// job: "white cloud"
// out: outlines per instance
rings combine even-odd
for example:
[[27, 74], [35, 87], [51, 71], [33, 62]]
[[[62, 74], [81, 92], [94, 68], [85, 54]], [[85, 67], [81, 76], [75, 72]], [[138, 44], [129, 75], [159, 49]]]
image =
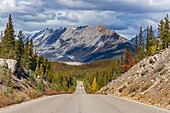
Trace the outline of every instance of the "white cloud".
[[89, 3], [85, 1], [79, 0], [57, 0], [57, 2], [58, 4], [66, 6], [72, 8], [81, 8], [79, 9], [84, 8], [93, 8], [94, 6], [94, 5]]
[[46, 28], [53, 28], [55, 29], [59, 27], [65, 27], [69, 25], [76, 27], [78, 26], [85, 25], [96, 26], [97, 24], [101, 24], [114, 30], [120, 33], [124, 36], [130, 38], [136, 34], [137, 34], [141, 25], [145, 28], [150, 25], [153, 25], [154, 28], [156, 28], [158, 23], [166, 14], [170, 14], [170, 0], [155, 0], [116, 0], [56, 0], [30, 0], [32, 1], [24, 0], [0, 0], [0, 31], [4, 30], [6, 21], [7, 23], [8, 13], [12, 13], [14, 24], [16, 31], [21, 29], [28, 33], [32, 33], [39, 30]]

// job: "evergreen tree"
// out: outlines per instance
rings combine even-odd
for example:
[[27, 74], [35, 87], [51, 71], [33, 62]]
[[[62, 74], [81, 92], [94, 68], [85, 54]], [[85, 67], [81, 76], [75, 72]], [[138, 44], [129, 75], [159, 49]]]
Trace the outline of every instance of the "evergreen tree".
[[162, 19], [159, 24], [158, 26], [158, 30], [159, 34], [158, 33], [158, 38], [160, 38], [161, 44], [161, 48], [159, 49], [164, 49], [169, 47], [170, 43], [170, 33], [169, 29], [170, 31], [169, 20], [168, 15], [166, 15], [166, 16], [163, 21], [163, 19]]
[[22, 31], [19, 31], [18, 37], [18, 41], [16, 42], [16, 46], [17, 58], [18, 64], [20, 67], [22, 62], [21, 61], [23, 57], [24, 53], [24, 46], [23, 39], [23, 35]]
[[165, 39], [164, 35], [163, 30], [164, 32], [164, 23], [163, 18], [158, 25], [158, 34], [159, 32], [158, 37], [160, 39], [162, 44], [161, 45], [160, 49], [161, 49], [165, 48], [165, 44], [164, 37]]
[[139, 49], [144, 50], [144, 46], [143, 35], [142, 26], [140, 26], [139, 41]]
[[[151, 25], [150, 28], [147, 28], [147, 32], [146, 45], [146, 52], [147, 56], [149, 56], [154, 53], [156, 50], [154, 49], [152, 48], [156, 48], [156, 39], [154, 35], [154, 32]], [[154, 52], [152, 51], [154, 50]]]
[[139, 49], [137, 54], [137, 58], [139, 61], [143, 59], [144, 57], [145, 59], [145, 55], [144, 48], [145, 48], [144, 45], [143, 37], [142, 33], [143, 35], [142, 26], [140, 26], [139, 40]]
[[150, 53], [150, 45], [149, 32], [149, 27], [147, 27], [147, 31], [146, 44], [146, 54], [149, 55]]
[[33, 40], [31, 39], [29, 43], [29, 55], [30, 57], [34, 55], [33, 47], [34, 48]]
[[16, 57], [15, 52], [15, 46], [14, 48], [15, 44], [15, 41], [14, 28], [11, 14], [10, 14], [8, 19], [8, 23], [6, 24], [6, 28], [4, 32], [4, 37], [2, 39], [2, 49], [3, 47], [2, 51], [2, 55], [6, 58], [15, 58]]
[[24, 67], [25, 65], [25, 68], [29, 69], [30, 65], [30, 58], [29, 54], [30, 56], [29, 43], [29, 37], [27, 37], [26, 42], [24, 47], [24, 51], [23, 62], [22, 60]]
[[164, 41], [165, 45], [164, 44], [165, 48], [168, 48], [170, 43], [170, 30], [169, 32], [170, 28], [169, 24], [170, 22], [169, 23], [168, 13], [165, 18], [164, 27], [163, 33], [165, 38], [164, 37]]

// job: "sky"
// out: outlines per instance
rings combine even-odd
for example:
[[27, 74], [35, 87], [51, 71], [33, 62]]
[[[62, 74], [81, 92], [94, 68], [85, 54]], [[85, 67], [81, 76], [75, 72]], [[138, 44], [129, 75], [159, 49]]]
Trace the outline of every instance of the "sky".
[[138, 34], [140, 26], [146, 27], [152, 25], [154, 29], [157, 29], [158, 23], [166, 14], [170, 14], [170, 0], [0, 0], [0, 31], [4, 30], [8, 19], [8, 14], [12, 14], [13, 21], [16, 33], [21, 29], [25, 34], [30, 33], [32, 34], [46, 28], [56, 29], [60, 27], [64, 27], [71, 26], [76, 27], [85, 25], [94, 26], [99, 25], [97, 24], [103, 25], [112, 30], [114, 30], [126, 38], [130, 39], [131, 38]]

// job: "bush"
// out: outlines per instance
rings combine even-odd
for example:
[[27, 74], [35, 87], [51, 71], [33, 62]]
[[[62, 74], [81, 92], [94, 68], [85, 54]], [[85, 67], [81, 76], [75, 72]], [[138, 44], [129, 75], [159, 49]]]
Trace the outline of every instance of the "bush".
[[17, 95], [13, 94], [9, 96], [7, 96], [3, 94], [1, 94], [0, 97], [0, 108], [6, 106], [8, 106], [14, 104], [18, 104], [25, 101], [26, 100], [26, 96], [22, 95]]
[[57, 93], [57, 91], [51, 90], [49, 89], [44, 91], [44, 95], [48, 95], [46, 96], [52, 95], [56, 95]]
[[43, 95], [43, 93], [39, 91], [35, 90], [26, 90], [25, 92], [28, 96], [30, 99], [34, 99], [39, 97]]

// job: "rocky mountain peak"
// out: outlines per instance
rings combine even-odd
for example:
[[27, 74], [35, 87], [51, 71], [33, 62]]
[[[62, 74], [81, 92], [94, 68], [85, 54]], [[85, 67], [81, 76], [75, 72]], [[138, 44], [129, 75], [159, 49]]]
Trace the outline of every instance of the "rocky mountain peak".
[[126, 46], [129, 46], [133, 53], [134, 51], [133, 47], [131, 44], [128, 40], [126, 40], [118, 34], [116, 32], [112, 31], [105, 27], [101, 25], [97, 25], [96, 27], [85, 26], [81, 26], [76, 28], [70, 27], [54, 30], [49, 31], [49, 30], [41, 32], [41, 31], [35, 34], [32, 38], [34, 42], [35, 48], [38, 53], [38, 55], [42, 55], [52, 61], [71, 62], [90, 62], [96, 60], [115, 57], [119, 57], [123, 55], [125, 50]]
[[95, 29], [103, 34], [110, 35], [111, 33], [111, 31], [107, 28], [101, 25], [97, 25], [95, 28]]

